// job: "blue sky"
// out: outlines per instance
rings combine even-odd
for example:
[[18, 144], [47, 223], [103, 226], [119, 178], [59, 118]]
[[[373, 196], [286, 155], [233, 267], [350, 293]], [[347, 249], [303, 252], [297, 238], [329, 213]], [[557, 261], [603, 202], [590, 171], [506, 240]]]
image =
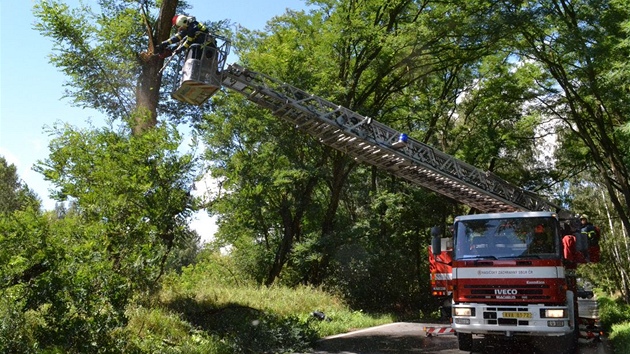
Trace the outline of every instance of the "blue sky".
[[[91, 120], [97, 127], [104, 122], [102, 115], [96, 111], [72, 107], [70, 99], [62, 99], [66, 79], [48, 60], [52, 45], [52, 41], [32, 29], [35, 19], [32, 13], [34, 0], [0, 1], [0, 155], [16, 166], [21, 179], [40, 196], [46, 209], [54, 209], [54, 202], [48, 196], [48, 190], [51, 186], [43, 180], [42, 176], [32, 170], [32, 166], [39, 160], [45, 159], [48, 155], [49, 138], [44, 130], [44, 126], [50, 126], [59, 121], [68, 123], [75, 126], [86, 126], [86, 121]], [[287, 8], [297, 10], [307, 8], [303, 0], [236, 0], [226, 1], [188, 0], [192, 7], [187, 12], [201, 20], [217, 21], [225, 19], [249, 29], [264, 29], [265, 25], [272, 17], [283, 14]], [[196, 222], [196, 228], [212, 228], [211, 221], [202, 214]], [[65, 0], [72, 7], [76, 7], [78, 0]], [[96, 0], [85, 0], [85, 4], [91, 4], [97, 9]], [[237, 59], [233, 57], [228, 59], [229, 64]]]

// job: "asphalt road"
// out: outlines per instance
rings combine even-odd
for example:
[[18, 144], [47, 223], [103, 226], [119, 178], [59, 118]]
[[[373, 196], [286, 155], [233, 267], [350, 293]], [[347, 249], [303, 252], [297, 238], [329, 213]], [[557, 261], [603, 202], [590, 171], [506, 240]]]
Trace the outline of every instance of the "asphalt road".
[[[469, 353], [458, 350], [458, 346], [456, 336], [452, 334], [427, 337], [423, 329], [427, 326], [435, 326], [435, 324], [401, 322], [371, 328], [335, 336], [328, 337], [319, 341], [311, 353], [318, 354], [388, 354], [397, 353], [401, 354], [412, 353], [458, 354]], [[475, 337], [473, 350], [472, 354], [494, 354], [498, 353], [521, 354], [531, 354], [535, 352], [529, 343], [516, 341], [489, 342], [480, 337]], [[580, 343], [579, 354], [608, 354], [612, 353], [605, 342], [594, 342], [590, 343]]]
[[457, 342], [454, 335], [448, 335], [432, 337], [427, 337], [423, 329], [427, 324], [402, 322], [389, 324], [344, 334], [328, 337], [318, 342], [313, 353], [322, 354], [334, 353], [353, 354], [407, 353], [461, 353], [457, 349]]
[[[459, 351], [456, 336], [452, 334], [446, 334], [428, 337], [424, 331], [424, 327], [445, 326], [436, 324], [401, 322], [371, 328], [325, 338], [317, 343], [312, 353], [317, 354], [372, 354], [411, 353], [463, 354], [468, 352]], [[528, 342], [514, 341], [505, 341], [491, 342], [480, 337], [474, 337], [473, 354], [488, 353], [531, 354], [535, 351]], [[601, 342], [580, 343], [579, 354], [608, 354], [612, 353], [605, 340]], [[596, 318], [597, 310], [595, 300], [585, 300], [580, 300], [580, 316]]]

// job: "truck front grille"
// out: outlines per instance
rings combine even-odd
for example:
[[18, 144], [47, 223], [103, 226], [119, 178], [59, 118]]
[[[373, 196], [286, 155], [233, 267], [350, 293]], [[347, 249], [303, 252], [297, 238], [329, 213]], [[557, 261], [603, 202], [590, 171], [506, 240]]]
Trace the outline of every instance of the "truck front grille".
[[503, 285], [499, 286], [493, 285], [472, 285], [468, 284], [463, 287], [464, 288], [462, 292], [463, 297], [470, 301], [474, 301], [485, 300], [483, 301], [494, 300], [506, 301], [515, 300], [534, 300], [538, 301], [543, 300], [547, 300], [551, 298], [549, 291], [549, 285], [544, 284], [528, 285]]

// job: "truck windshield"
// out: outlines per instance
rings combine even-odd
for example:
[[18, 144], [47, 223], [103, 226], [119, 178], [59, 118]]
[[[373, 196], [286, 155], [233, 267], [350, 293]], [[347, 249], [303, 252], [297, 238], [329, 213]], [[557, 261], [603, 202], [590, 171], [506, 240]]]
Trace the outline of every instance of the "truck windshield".
[[559, 239], [556, 219], [552, 217], [529, 217], [525, 218], [479, 219], [457, 221], [455, 225], [455, 259], [461, 260], [470, 259], [498, 259], [521, 258], [549, 258], [554, 257], [558, 254], [559, 246]]

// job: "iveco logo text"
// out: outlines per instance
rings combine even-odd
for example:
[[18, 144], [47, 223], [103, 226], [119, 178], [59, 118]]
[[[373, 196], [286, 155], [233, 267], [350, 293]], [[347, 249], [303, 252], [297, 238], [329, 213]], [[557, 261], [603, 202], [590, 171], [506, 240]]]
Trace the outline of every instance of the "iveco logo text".
[[495, 295], [515, 295], [518, 293], [516, 289], [494, 289]]

